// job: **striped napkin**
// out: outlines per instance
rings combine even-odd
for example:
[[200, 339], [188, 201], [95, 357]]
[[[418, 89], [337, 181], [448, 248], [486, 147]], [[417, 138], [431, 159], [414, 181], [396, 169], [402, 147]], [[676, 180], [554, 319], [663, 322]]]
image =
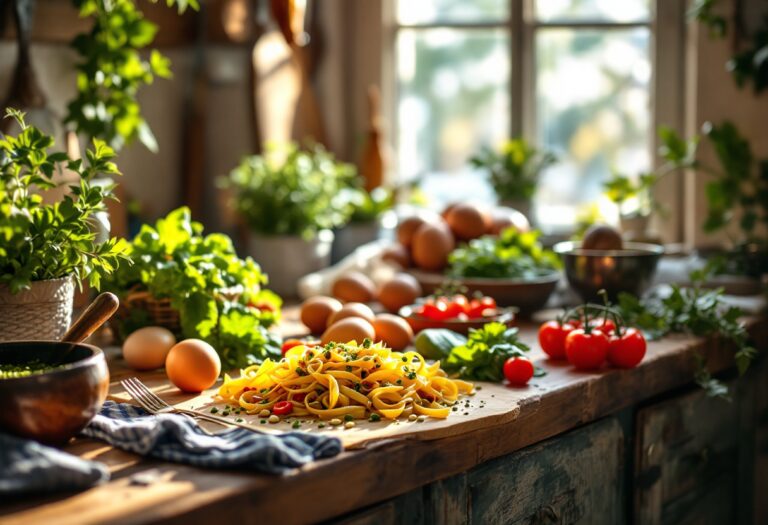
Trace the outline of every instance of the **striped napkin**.
[[201, 430], [195, 422], [187, 417], [176, 414], [152, 415], [140, 408], [129, 404], [107, 401], [82, 434], [86, 436], [104, 441], [115, 447], [144, 456], [206, 468], [227, 469], [237, 469], [263, 473], [278, 474], [303, 465], [315, 460], [335, 456], [343, 450], [340, 439], [334, 437], [298, 432], [275, 435], [260, 434], [241, 428], [236, 428], [212, 435]]
[[0, 497], [21, 494], [52, 492], [66, 490], [80, 490], [107, 481], [110, 473], [103, 464], [82, 459], [52, 447], [46, 446], [33, 441], [0, 433]]

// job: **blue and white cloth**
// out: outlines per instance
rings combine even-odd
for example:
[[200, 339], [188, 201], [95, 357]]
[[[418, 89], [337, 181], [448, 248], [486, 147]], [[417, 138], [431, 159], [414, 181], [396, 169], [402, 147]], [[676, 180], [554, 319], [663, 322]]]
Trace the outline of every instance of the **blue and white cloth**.
[[0, 496], [21, 494], [53, 492], [65, 490], [78, 490], [102, 483], [109, 479], [109, 473], [106, 466], [97, 462], [85, 460], [52, 447], [46, 446], [33, 441], [0, 433]]
[[[107, 401], [100, 411], [82, 432], [84, 436], [104, 441], [115, 447], [144, 456], [206, 468], [233, 469], [262, 473], [279, 474], [316, 460], [338, 455], [343, 449], [340, 439], [334, 437], [298, 432], [275, 435], [259, 434], [240, 427], [213, 435], [206, 433], [191, 419], [177, 414], [153, 415], [135, 406]], [[85, 460], [51, 447], [0, 433], [0, 498], [8, 495], [85, 489], [109, 480], [109, 470], [101, 463]]]
[[241, 428], [236, 428], [212, 435], [205, 432], [191, 419], [177, 414], [152, 415], [140, 408], [132, 405], [107, 401], [82, 434], [89, 437], [105, 441], [115, 447], [144, 456], [206, 468], [227, 469], [239, 469], [254, 472], [277, 474], [299, 467], [315, 460], [335, 456], [343, 450], [340, 439], [334, 437], [298, 432], [275, 435], [260, 434]]

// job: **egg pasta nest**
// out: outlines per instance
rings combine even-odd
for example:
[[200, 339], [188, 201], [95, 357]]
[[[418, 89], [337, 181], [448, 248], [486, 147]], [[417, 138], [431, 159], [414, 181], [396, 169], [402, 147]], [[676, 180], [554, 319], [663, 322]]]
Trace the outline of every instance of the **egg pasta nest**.
[[325, 346], [309, 346], [301, 345], [291, 348], [280, 362], [266, 360], [260, 365], [255, 365], [242, 370], [241, 377], [234, 379], [227, 375], [217, 395], [220, 399], [232, 404], [237, 404], [251, 414], [270, 409], [279, 401], [289, 401], [293, 404], [292, 416], [310, 415], [325, 419], [345, 417], [364, 419], [374, 414], [387, 419], [394, 419], [402, 415], [416, 414], [437, 418], [446, 418], [461, 394], [473, 392], [473, 384], [464, 381], [448, 378], [438, 362], [427, 364], [418, 352], [395, 352], [379, 343], [373, 345], [367, 339], [362, 345], [352, 342], [344, 344], [330, 343]]

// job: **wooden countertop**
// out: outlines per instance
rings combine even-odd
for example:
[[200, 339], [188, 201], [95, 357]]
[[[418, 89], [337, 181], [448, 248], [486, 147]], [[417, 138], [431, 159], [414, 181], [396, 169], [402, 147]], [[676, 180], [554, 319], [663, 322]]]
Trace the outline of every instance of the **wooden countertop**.
[[[533, 357], [549, 372], [519, 401], [516, 416], [499, 425], [478, 424], [471, 431], [431, 441], [395, 438], [375, 443], [364, 449], [347, 451], [332, 459], [320, 461], [282, 477], [207, 470], [144, 459], [99, 442], [82, 439], [75, 440], [64, 450], [107, 464], [113, 474], [110, 483], [83, 492], [0, 503], [0, 523], [26, 525], [41, 523], [76, 524], [222, 523], [227, 520], [238, 522], [250, 514], [261, 523], [291, 524], [322, 521], [385, 500], [437, 480], [465, 471], [483, 462], [515, 451], [691, 382], [695, 365], [695, 353], [706, 355], [710, 370], [717, 373], [733, 365], [732, 351], [719, 341], [677, 336], [650, 343], [646, 360], [636, 369], [625, 371], [607, 369], [596, 373], [577, 372], [565, 365], [550, 363], [535, 343], [536, 333], [534, 325], [521, 326], [521, 337], [534, 346]], [[768, 350], [768, 324], [751, 319], [750, 328], [760, 350]], [[289, 317], [283, 330], [290, 333], [298, 327]]]

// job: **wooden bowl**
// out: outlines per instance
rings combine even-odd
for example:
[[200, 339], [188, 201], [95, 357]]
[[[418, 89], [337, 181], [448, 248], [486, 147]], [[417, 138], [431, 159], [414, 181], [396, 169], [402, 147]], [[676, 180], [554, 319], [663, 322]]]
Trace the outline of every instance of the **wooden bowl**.
[[[533, 280], [494, 279], [488, 278], [471, 278], [449, 279], [467, 288], [467, 294], [471, 295], [477, 292], [487, 296], [493, 297], [499, 306], [513, 306], [518, 308], [519, 317], [527, 317], [544, 306], [555, 289], [560, 279], [560, 272], [552, 271], [551, 273]], [[425, 294], [432, 294], [448, 279], [445, 275], [417, 270], [408, 270], [421, 285]]]
[[419, 315], [414, 312], [414, 305], [401, 307], [399, 315], [405, 319], [411, 327], [415, 335], [423, 330], [436, 328], [447, 329], [465, 335], [467, 335], [471, 328], [479, 329], [489, 322], [499, 322], [511, 327], [515, 325], [516, 309], [512, 308], [508, 308], [498, 312], [498, 314], [477, 319], [472, 319], [462, 320], [457, 318], [453, 319], [437, 320], [424, 317]]
[[[109, 372], [104, 354], [98, 347], [78, 343], [65, 357], [61, 366], [51, 370], [16, 378], [0, 379], [0, 431], [54, 445], [64, 444], [84, 427], [100, 409], [107, 395], [109, 384]], [[23, 364], [35, 360], [44, 363], [58, 363], [60, 357], [73, 343], [45, 341], [0, 342], [0, 364]]]

